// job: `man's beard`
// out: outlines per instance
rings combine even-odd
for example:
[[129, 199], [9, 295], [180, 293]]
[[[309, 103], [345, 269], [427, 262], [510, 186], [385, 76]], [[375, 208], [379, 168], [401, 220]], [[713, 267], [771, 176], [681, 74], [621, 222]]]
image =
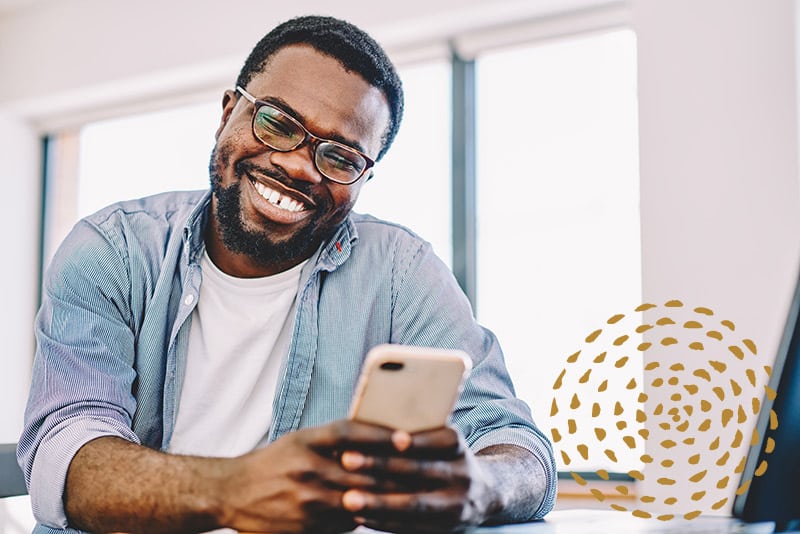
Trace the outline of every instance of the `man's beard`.
[[[327, 210], [319, 209], [310, 220], [288, 239], [278, 242], [273, 241], [268, 231], [254, 231], [246, 228], [242, 219], [241, 202], [241, 180], [249, 179], [242, 169], [240, 164], [236, 165], [235, 171], [240, 180], [227, 187], [222, 187], [222, 178], [215, 163], [217, 152], [216, 146], [212, 152], [209, 167], [211, 189], [217, 200], [217, 219], [223, 243], [229, 251], [244, 255], [260, 265], [274, 265], [298, 263], [306, 259], [319, 245], [323, 240], [331, 237], [337, 226], [327, 227], [320, 221]], [[220, 156], [220, 165], [224, 165], [227, 155], [222, 148]]]

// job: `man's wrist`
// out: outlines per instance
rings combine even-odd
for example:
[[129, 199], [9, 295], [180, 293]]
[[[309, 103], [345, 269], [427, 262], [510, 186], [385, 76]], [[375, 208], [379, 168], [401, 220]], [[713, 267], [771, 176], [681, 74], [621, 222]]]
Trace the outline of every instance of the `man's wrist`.
[[502, 480], [503, 466], [503, 454], [499, 452], [490, 452], [482, 451], [475, 456], [482, 473], [481, 478], [484, 482], [486, 488], [484, 501], [481, 507], [481, 513], [480, 524], [489, 522], [494, 518], [500, 515], [507, 507], [510, 498], [506, 483]]
[[198, 516], [205, 519], [213, 524], [213, 528], [224, 528], [234, 524], [236, 514], [235, 497], [237, 487], [233, 487], [235, 476], [236, 465], [239, 460], [238, 458], [215, 458], [209, 462], [208, 472], [204, 473], [205, 488], [197, 494], [197, 499], [193, 504]]
[[543, 472], [539, 461], [531, 452], [523, 447], [507, 445], [494, 445], [481, 450], [476, 455], [484, 470], [488, 471], [491, 482], [491, 504], [484, 522], [519, 522], [529, 520], [541, 504], [544, 494]]

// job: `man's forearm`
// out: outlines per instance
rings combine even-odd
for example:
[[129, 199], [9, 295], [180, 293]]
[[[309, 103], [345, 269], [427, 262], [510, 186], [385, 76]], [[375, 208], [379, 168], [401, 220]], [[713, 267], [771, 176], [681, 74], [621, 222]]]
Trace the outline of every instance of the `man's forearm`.
[[99, 438], [84, 445], [73, 458], [67, 476], [64, 505], [71, 526], [93, 531], [158, 532], [197, 532], [226, 527], [241, 531], [266, 532], [341, 532], [351, 530], [356, 526], [351, 514], [342, 508], [342, 494], [349, 488], [374, 489], [377, 483], [374, 477], [345, 470], [339, 463], [335, 452], [352, 448], [367, 450], [386, 450], [391, 444], [391, 431], [385, 428], [341, 419], [325, 425], [290, 432], [265, 447], [234, 458], [206, 458], [172, 455], [144, 448], [115, 437]]
[[214, 529], [217, 525], [217, 516], [222, 506], [215, 496], [220, 495], [219, 485], [225, 477], [226, 459], [204, 458], [170, 455], [143, 447], [115, 437], [103, 437], [89, 442], [80, 449], [70, 464], [65, 487], [64, 506], [71, 527], [100, 532], [116, 531], [135, 532], [195, 532]]
[[535, 512], [541, 507], [547, 488], [546, 475], [540, 461], [529, 450], [513, 445], [494, 445], [480, 451], [475, 455], [484, 469], [491, 473], [494, 483], [495, 498], [501, 505], [498, 511], [490, 515], [487, 522], [520, 522], [530, 520]]

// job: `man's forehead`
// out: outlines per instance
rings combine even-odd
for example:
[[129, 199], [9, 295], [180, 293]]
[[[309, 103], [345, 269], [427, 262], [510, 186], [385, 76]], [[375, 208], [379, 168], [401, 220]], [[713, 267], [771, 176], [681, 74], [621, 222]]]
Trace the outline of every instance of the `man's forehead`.
[[[348, 76], [356, 79], [367, 87], [374, 89], [384, 94], [384, 91], [371, 83], [360, 73], [348, 67], [345, 61], [328, 52], [321, 50], [310, 44], [304, 43], [294, 43], [285, 45], [277, 49], [266, 58], [259, 70], [253, 73], [251, 81], [256, 78], [276, 74], [282, 75], [291, 74], [302, 75], [303, 67], [315, 66], [318, 70], [323, 68], [327, 70], [338, 71]], [[321, 84], [325, 82], [324, 78], [317, 76], [317, 81]]]

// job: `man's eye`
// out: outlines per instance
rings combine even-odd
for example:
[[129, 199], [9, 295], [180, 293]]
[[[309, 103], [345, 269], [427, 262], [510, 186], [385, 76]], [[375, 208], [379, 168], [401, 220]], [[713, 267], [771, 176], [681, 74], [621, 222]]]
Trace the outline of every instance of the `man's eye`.
[[350, 171], [351, 170], [360, 170], [360, 166], [358, 162], [354, 160], [353, 155], [332, 151], [326, 152], [324, 156], [329, 165], [333, 168]]
[[265, 112], [261, 112], [257, 116], [256, 122], [258, 127], [270, 133], [270, 134], [285, 137], [293, 137], [296, 133], [294, 129], [288, 124], [276, 117], [272, 116]]

